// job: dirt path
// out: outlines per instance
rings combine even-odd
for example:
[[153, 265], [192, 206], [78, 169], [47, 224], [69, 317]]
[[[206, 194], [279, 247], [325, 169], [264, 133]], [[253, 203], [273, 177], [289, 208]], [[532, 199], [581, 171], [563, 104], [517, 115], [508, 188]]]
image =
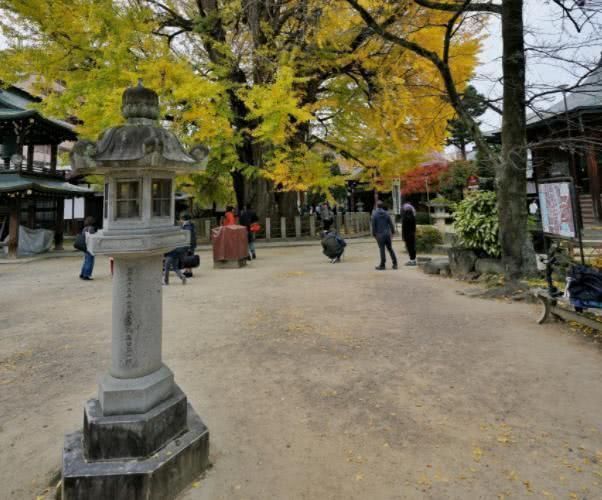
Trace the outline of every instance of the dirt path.
[[[602, 498], [602, 350], [558, 325], [536, 326], [534, 306], [471, 299], [454, 293], [464, 285], [406, 268], [380, 273], [373, 270], [376, 253], [372, 245], [351, 243], [345, 263], [330, 266], [315, 247], [262, 250], [250, 269], [214, 271], [205, 253], [199, 275], [184, 287], [175, 283], [165, 290], [164, 359], [210, 430], [213, 470], [182, 495], [183, 499], [432, 499], [515, 498]], [[95, 282], [78, 281], [79, 259], [65, 258], [0, 268], [0, 498], [29, 499], [42, 492], [51, 476], [59, 469], [63, 434], [81, 426], [83, 401], [95, 393], [95, 379], [108, 363], [110, 332], [110, 279], [107, 261], [99, 258]]]

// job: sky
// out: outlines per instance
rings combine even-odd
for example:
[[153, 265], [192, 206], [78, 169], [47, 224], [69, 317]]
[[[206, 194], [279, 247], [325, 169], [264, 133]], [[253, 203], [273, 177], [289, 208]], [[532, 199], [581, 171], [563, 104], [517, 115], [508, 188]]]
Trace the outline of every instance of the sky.
[[[527, 83], [534, 92], [565, 84], [573, 85], [600, 61], [602, 46], [602, 33], [589, 25], [584, 28], [582, 33], [578, 34], [569, 22], [561, 19], [560, 10], [545, 0], [526, 0], [525, 17], [525, 25], [529, 32], [526, 38], [527, 46], [565, 47], [565, 50], [553, 51], [568, 61], [539, 57], [534, 53], [527, 53]], [[479, 64], [475, 71], [476, 77], [472, 83], [481, 93], [492, 99], [501, 96], [501, 84], [493, 82], [501, 76], [501, 59], [502, 51], [500, 17], [491, 17], [487, 31], [488, 37], [484, 40]], [[501, 125], [501, 116], [493, 111], [489, 111], [481, 118], [483, 130], [498, 129]], [[534, 102], [535, 109], [544, 109], [563, 98], [560, 93]], [[602, 0], [589, 0], [591, 6], [596, 7], [602, 12]], [[602, 13], [597, 21], [602, 22]]]

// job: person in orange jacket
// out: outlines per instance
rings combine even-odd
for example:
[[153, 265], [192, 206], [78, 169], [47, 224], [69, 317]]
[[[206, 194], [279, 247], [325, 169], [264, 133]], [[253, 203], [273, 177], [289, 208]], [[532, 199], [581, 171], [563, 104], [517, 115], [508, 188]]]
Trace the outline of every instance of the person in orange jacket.
[[223, 221], [223, 226], [227, 226], [236, 224], [236, 217], [232, 206], [227, 206]]

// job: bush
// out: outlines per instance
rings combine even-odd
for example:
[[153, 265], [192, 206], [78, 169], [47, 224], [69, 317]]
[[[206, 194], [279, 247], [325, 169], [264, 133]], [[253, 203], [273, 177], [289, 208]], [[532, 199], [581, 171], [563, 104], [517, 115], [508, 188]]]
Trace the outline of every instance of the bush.
[[432, 222], [427, 212], [417, 212], [415, 217], [416, 219], [416, 224], [419, 225], [428, 225], [432, 224]]
[[501, 253], [499, 238], [499, 223], [495, 192], [485, 191], [478, 191], [472, 193], [456, 205], [456, 209], [454, 213], [454, 225], [458, 239], [457, 243], [461, 246], [483, 252], [492, 257], [499, 257]]
[[425, 225], [427, 226], [417, 226], [416, 231], [416, 249], [417, 253], [430, 253], [437, 244], [443, 244], [443, 238], [441, 232], [433, 226]]

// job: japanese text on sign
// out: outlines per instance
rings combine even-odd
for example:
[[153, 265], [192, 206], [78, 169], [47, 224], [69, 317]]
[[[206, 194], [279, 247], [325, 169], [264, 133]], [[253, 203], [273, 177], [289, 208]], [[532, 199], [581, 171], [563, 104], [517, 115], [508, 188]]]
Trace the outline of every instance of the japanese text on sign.
[[544, 233], [551, 234], [566, 238], [573, 238], [576, 236], [575, 223], [571, 191], [571, 186], [569, 182], [557, 182], [553, 183], [543, 183], [539, 185], [539, 198], [543, 229]]

